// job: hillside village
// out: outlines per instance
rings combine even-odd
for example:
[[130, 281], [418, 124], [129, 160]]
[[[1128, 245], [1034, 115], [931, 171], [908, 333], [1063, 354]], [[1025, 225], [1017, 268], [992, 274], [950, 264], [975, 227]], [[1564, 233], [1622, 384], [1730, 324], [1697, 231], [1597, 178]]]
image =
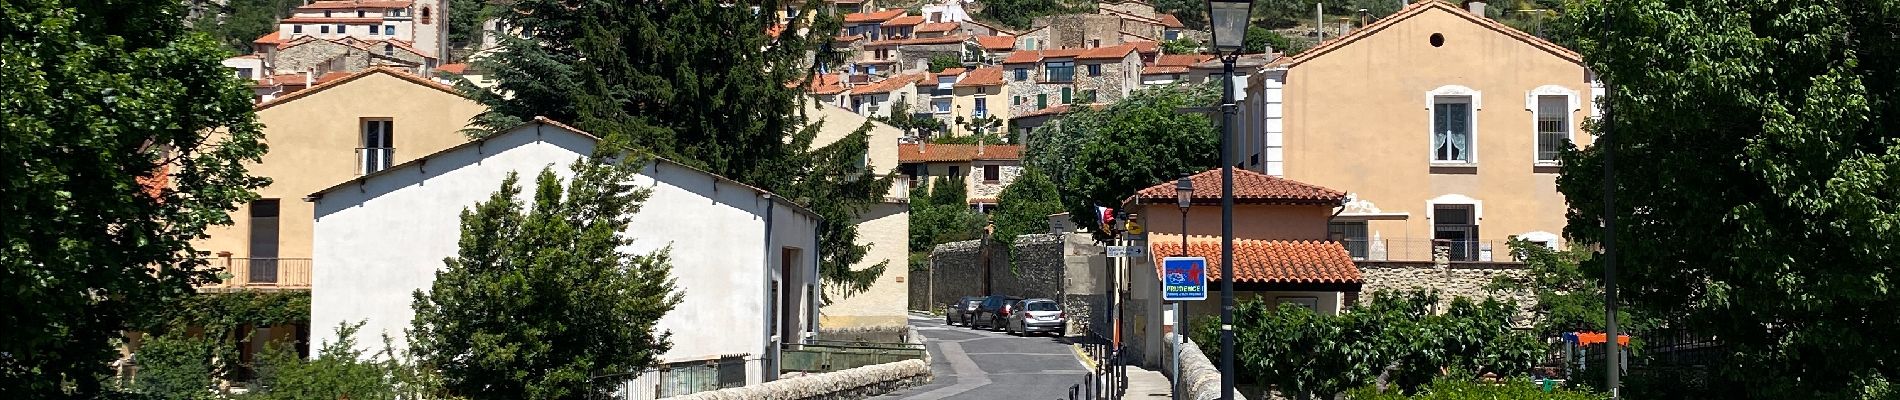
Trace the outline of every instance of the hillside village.
[[16, 223], [0, 230], [0, 287], [11, 332], [0, 336], [0, 397], [186, 399], [658, 399], [1329, 398], [1334, 399], [1891, 398], [1891, 347], [1877, 341], [1892, 295], [1895, 189], [1889, 112], [1893, 56], [1864, 47], [1893, 40], [1891, 11], [1827, 8], [1826, 29], [1730, 20], [1723, 37], [1693, 37], [1663, 15], [1728, 16], [1690, 0], [1642, 9], [1606, 1], [1444, 0], [1297, 2], [1138, 0], [816, 0], [801, 2], [478, 0], [192, 0], [104, 5], [64, 0], [8, 0], [0, 57], [0, 115], [10, 167], [0, 203]]

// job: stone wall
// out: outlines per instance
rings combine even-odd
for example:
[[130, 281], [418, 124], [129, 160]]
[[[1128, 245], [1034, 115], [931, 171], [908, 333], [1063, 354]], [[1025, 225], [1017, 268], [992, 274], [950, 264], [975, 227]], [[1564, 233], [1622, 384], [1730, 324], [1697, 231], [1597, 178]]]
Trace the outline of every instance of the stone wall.
[[[1162, 372], [1176, 382], [1182, 382], [1180, 400], [1211, 400], [1221, 398], [1221, 374], [1195, 342], [1186, 339], [1182, 344], [1180, 360], [1180, 375], [1175, 377], [1172, 366], [1163, 366]], [[1175, 335], [1171, 333], [1166, 336], [1164, 345], [1165, 351], [1173, 352]], [[1234, 398], [1238, 400], [1247, 398], [1237, 391]]]
[[[1078, 72], [1075, 79], [1077, 103], [1112, 103], [1121, 99], [1139, 83], [1139, 71], [1141, 64], [1139, 57], [1132, 53], [1119, 60], [1086, 60], [1078, 66]], [[1086, 66], [1092, 64], [1101, 65], [1102, 74], [1098, 76], [1089, 76]], [[1096, 99], [1092, 101], [1083, 97], [1088, 90], [1096, 91]]]
[[[1000, 162], [978, 162], [971, 168], [973, 173], [971, 180], [971, 186], [967, 196], [973, 199], [998, 199], [1003, 189], [1023, 173], [1023, 166], [1015, 165], [1016, 161]], [[999, 180], [994, 183], [985, 182], [981, 174], [983, 165], [994, 164], [999, 165]]]
[[1031, 298], [1060, 299], [1064, 292], [1065, 268], [1061, 258], [1063, 241], [1057, 234], [1030, 234], [1017, 237], [1013, 247], [1017, 253], [1012, 263], [1007, 267], [998, 271], [993, 282], [994, 293]]
[[1443, 309], [1456, 297], [1465, 297], [1474, 300], [1490, 298], [1513, 302], [1518, 306], [1519, 325], [1529, 326], [1532, 308], [1535, 304], [1534, 294], [1525, 291], [1507, 292], [1496, 292], [1486, 288], [1501, 277], [1521, 278], [1530, 272], [1522, 263], [1484, 262], [1423, 262], [1360, 261], [1358, 265], [1364, 279], [1358, 302], [1369, 302], [1377, 291], [1406, 291], [1424, 289], [1438, 290], [1440, 295], [1439, 309]]
[[938, 310], [961, 297], [1000, 294], [1032, 298], [1049, 298], [1060, 302], [1070, 321], [1070, 333], [1080, 333], [1092, 327], [1107, 327], [1105, 316], [1090, 312], [1106, 306], [1105, 281], [1100, 275], [1107, 273], [1101, 261], [1101, 248], [1084, 234], [1045, 234], [1020, 235], [1013, 244], [1018, 255], [1014, 261], [998, 246], [989, 251], [988, 291], [984, 283], [985, 270], [977, 263], [983, 253], [981, 240], [946, 243], [933, 250], [929, 271], [911, 271], [912, 309]]
[[[1035, 18], [1032, 22], [1033, 27], [1048, 27], [1048, 32], [1046, 49], [1102, 47], [1119, 44], [1121, 25], [1121, 18], [1113, 15], [1095, 14], [1062, 14]], [[1091, 39], [1100, 41], [1092, 44]]]
[[743, 387], [696, 393], [672, 398], [682, 400], [741, 400], [764, 399], [787, 400], [845, 400], [875, 397], [898, 389], [920, 385], [933, 379], [928, 361], [913, 359], [898, 362], [874, 365], [827, 373], [800, 376]]
[[922, 45], [918, 44], [898, 46], [894, 55], [898, 62], [895, 66], [895, 70], [908, 72], [913, 71], [926, 71], [929, 66], [929, 61], [932, 56], [945, 55], [954, 57], [958, 60], [963, 60], [965, 48], [962, 42], [955, 43]]

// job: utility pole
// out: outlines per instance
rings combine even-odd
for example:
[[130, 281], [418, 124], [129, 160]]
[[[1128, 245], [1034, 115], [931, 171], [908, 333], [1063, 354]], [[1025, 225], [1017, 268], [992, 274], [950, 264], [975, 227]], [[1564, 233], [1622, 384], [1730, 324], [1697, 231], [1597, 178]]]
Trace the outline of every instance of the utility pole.
[[[1615, 114], [1607, 100], [1611, 97], [1609, 80], [1599, 72], [1598, 76], [1604, 88], [1604, 96], [1598, 100], [1604, 120], [1597, 145], [1603, 152], [1604, 183], [1603, 188], [1604, 252], [1606, 323], [1606, 386], [1610, 391], [1612, 399], [1620, 399], [1620, 360], [1621, 350], [1619, 340], [1617, 285], [1617, 273], [1615, 261], [1617, 243], [1616, 236], [1616, 221], [1615, 194], [1616, 178], [1614, 170], [1614, 160], [1615, 150], [1610, 129]], [[1607, 8], [1604, 22], [1606, 35], [1614, 27], [1611, 23], [1615, 10]], [[1615, 43], [1607, 40], [1603, 43]]]

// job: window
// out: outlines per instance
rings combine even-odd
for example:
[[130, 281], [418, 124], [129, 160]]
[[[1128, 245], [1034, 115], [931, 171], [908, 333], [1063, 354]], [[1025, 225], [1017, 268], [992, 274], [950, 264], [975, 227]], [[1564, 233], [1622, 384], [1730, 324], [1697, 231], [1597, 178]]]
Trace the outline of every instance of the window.
[[1028, 68], [1014, 68], [1014, 79], [1017, 81], [1026, 81], [1028, 78]]
[[327, 10], [325, 11], [324, 12], [324, 17], [328, 18], [333, 17], [333, 11]]
[[1313, 311], [1317, 311], [1318, 302], [1316, 297], [1276, 297], [1274, 300], [1275, 309], [1284, 304], [1295, 304]]
[[273, 283], [277, 282], [276, 263], [279, 246], [279, 233], [280, 199], [258, 199], [249, 204], [250, 221], [249, 244], [249, 259], [241, 265], [247, 266], [248, 278], [243, 281], [249, 283]]
[[1094, 103], [1098, 101], [1097, 94], [1097, 90], [1092, 89], [1082, 91], [1082, 101], [1090, 103]]
[[1479, 245], [1478, 238], [1479, 230], [1474, 204], [1434, 204], [1432, 218], [1434, 234], [1433, 239], [1450, 240], [1450, 259], [1456, 261], [1473, 261], [1478, 259]]
[[1000, 181], [1000, 165], [983, 165], [983, 180], [987, 183], [996, 183]]
[[388, 119], [364, 119], [363, 124], [362, 140], [359, 153], [363, 167], [361, 173], [366, 174], [373, 173], [387, 168], [391, 165], [393, 156], [393, 121]]
[[1057, 62], [1049, 62], [1045, 64], [1046, 74], [1045, 81], [1058, 82], [1067, 82], [1073, 80], [1075, 66], [1073, 61], [1061, 61]]
[[421, 9], [420, 16], [420, 23], [425, 24], [431, 24], [431, 18], [432, 16], [430, 7], [425, 6]]
[[249, 79], [256, 79], [252, 75], [254, 71], [250, 68], [237, 68], [237, 75], [242, 78]]
[[1022, 96], [1014, 96], [1012, 105], [1021, 105], [1024, 101], [1024, 97]]
[[1042, 109], [1048, 107], [1047, 102], [1047, 93], [1038, 93], [1037, 96], [1037, 109]]
[[383, 29], [384, 31], [384, 35], [392, 35], [392, 36], [396, 34], [396, 28], [392, 25], [384, 25]]
[[936, 99], [931, 101], [931, 105], [933, 113], [946, 113], [950, 112], [951, 102], [949, 99]]
[[1545, 95], [1537, 97], [1537, 149], [1536, 162], [1553, 164], [1559, 161], [1559, 154], [1569, 138], [1569, 114], [1568, 97], [1559, 95]]
[[1171, 29], [1164, 32], [1164, 36], [1165, 40], [1177, 40], [1179, 37], [1180, 30], [1173, 30]]
[[1087, 67], [1089, 76], [1094, 77], [1101, 76], [1102, 72], [1102, 64], [1088, 64]]
[[960, 166], [953, 165], [948, 167], [948, 176], [955, 177], [961, 176]]
[[342, 25], [340, 24], [336, 26], [336, 33], [341, 34], [343, 34], [347, 33], [346, 29], [346, 25]]
[[389, 43], [385, 43], [383, 51], [384, 56], [393, 56], [393, 44]]
[[1342, 243], [1353, 258], [1362, 260], [1367, 258], [1369, 246], [1367, 230], [1367, 223], [1363, 221], [1354, 221], [1350, 222], [1329, 222], [1329, 239]]
[[304, 28], [300, 25], [291, 25], [293, 33], [302, 33]]
[[394, 17], [403, 17], [406, 13], [406, 9], [402, 8], [392, 8], [394, 9], [389, 9], [386, 15]]
[[1436, 96], [1434, 101], [1433, 116], [1433, 162], [1448, 162], [1473, 163], [1472, 148], [1475, 144], [1472, 139], [1471, 121], [1472, 117], [1470, 96]]
[[986, 97], [978, 97], [974, 99], [974, 116], [979, 118], [987, 115], [987, 101]]
[[324, 26], [320, 26], [320, 32], [326, 34], [330, 33], [330, 27], [326, 25]]
[[1072, 104], [1072, 88], [1064, 87], [1060, 89], [1061, 100], [1061, 104]]
[[356, 17], [359, 18], [364, 18], [366, 15], [364, 10], [357, 10], [356, 13]]

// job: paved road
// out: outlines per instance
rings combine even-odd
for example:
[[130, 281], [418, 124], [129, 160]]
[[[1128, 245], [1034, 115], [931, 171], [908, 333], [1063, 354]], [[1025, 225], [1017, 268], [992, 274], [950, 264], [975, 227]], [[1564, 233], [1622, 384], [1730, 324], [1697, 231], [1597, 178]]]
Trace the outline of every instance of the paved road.
[[999, 332], [981, 331], [959, 326], [945, 326], [941, 318], [928, 319], [912, 316], [911, 323], [927, 338], [926, 345], [932, 357], [932, 367], [935, 377], [932, 383], [891, 393], [878, 398], [924, 400], [949, 399], [1024, 399], [1028, 400], [1067, 399], [1070, 386], [1084, 382], [1085, 370], [1069, 344], [1062, 339], [1046, 336], [1015, 336]]

